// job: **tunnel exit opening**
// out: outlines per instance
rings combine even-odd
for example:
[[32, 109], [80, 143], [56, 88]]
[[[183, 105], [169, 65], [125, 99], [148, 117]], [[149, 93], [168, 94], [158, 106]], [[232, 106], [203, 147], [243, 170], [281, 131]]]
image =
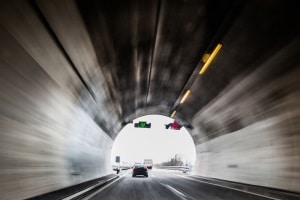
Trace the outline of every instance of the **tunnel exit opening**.
[[170, 124], [174, 124], [174, 119], [172, 118], [160, 115], [148, 115], [134, 119], [132, 123], [127, 124], [120, 132], [116, 138], [113, 145], [111, 155], [111, 161], [113, 166], [130, 167], [135, 163], [143, 163], [144, 160], [151, 159], [153, 162], [153, 167], [160, 166], [188, 166], [193, 167], [195, 163], [196, 153], [195, 145], [191, 136], [185, 127], [173, 128]]

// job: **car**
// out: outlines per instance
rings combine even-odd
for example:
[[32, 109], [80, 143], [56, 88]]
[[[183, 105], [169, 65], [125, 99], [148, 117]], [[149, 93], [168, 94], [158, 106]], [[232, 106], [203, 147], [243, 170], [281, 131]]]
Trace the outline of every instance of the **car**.
[[142, 175], [146, 177], [148, 177], [148, 169], [145, 165], [141, 164], [136, 164], [133, 166], [132, 173], [132, 177], [134, 177], [138, 175]]
[[183, 171], [183, 173], [190, 173], [191, 172], [191, 168], [189, 166], [188, 168], [184, 168]]

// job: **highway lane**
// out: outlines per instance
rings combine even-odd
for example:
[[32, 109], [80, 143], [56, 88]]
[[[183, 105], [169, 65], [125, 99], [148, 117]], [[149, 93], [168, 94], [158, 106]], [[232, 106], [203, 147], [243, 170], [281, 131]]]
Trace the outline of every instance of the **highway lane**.
[[187, 176], [179, 176], [172, 173], [168, 173], [162, 170], [157, 170], [149, 170], [149, 177], [147, 178], [142, 176], [138, 177], [131, 177], [131, 170], [129, 170], [119, 179], [113, 183], [97, 191], [95, 195], [91, 195], [85, 199], [98, 200], [172, 200], [241, 200], [268, 200], [273, 199], [227, 188], [202, 182]]

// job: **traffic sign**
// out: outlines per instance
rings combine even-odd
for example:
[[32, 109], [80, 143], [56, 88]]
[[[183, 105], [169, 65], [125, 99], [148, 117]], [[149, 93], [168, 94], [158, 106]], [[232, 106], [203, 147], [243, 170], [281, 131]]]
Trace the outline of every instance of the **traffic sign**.
[[176, 130], [180, 130], [182, 126], [183, 125], [181, 125], [176, 121], [172, 122], [174, 123], [170, 123], [165, 125], [167, 130], [168, 129], [170, 128]]
[[134, 124], [134, 127], [141, 128], [151, 128], [151, 123], [147, 123], [146, 121], [139, 121], [139, 122]]

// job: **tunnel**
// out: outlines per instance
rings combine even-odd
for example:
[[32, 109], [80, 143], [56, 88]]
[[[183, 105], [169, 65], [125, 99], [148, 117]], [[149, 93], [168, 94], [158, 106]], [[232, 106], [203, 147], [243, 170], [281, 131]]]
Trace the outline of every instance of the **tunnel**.
[[270, 1], [248, 0], [199, 0], [108, 1], [102, 0], [13, 0], [0, 2], [0, 188], [1, 200], [27, 199], [83, 183], [112, 174], [111, 152], [114, 141], [123, 128], [137, 118], [152, 114], [171, 117], [185, 127], [192, 137], [196, 150], [196, 161], [193, 171], [200, 176], [300, 194], [300, 59], [300, 15], [296, 2], [279, 0]]

